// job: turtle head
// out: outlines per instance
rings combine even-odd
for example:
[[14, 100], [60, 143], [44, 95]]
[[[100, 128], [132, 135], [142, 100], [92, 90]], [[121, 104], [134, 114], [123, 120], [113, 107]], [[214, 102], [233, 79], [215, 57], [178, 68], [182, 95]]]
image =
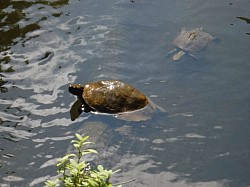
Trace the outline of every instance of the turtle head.
[[69, 91], [70, 93], [78, 96], [82, 96], [84, 90], [84, 86], [80, 84], [70, 84], [69, 87]]
[[78, 101], [82, 102], [81, 103], [81, 104], [82, 105], [78, 106], [78, 110], [79, 114], [83, 111], [83, 112], [87, 113], [91, 111], [96, 111], [88, 105], [85, 101], [83, 97], [84, 87], [83, 85], [79, 84], [70, 84], [69, 87], [69, 91], [70, 93], [78, 96]]

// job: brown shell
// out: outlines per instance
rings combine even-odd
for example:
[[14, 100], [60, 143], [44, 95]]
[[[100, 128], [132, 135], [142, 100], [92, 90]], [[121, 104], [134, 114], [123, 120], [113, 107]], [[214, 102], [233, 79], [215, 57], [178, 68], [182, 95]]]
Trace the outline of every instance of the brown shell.
[[84, 90], [82, 94], [82, 97], [86, 103], [87, 104], [96, 111], [98, 112], [109, 113], [120, 113], [124, 112], [137, 110], [143, 108], [148, 104], [148, 100], [146, 96], [131, 86], [123, 82], [115, 80], [112, 80], [108, 81], [100, 81], [87, 84], [84, 86]]

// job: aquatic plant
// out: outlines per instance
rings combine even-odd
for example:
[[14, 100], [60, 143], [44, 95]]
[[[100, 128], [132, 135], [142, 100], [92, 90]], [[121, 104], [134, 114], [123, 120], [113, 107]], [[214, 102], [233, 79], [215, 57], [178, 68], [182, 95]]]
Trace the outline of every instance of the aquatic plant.
[[59, 178], [52, 180], [47, 180], [45, 184], [48, 187], [53, 187], [62, 186], [61, 184], [66, 187], [108, 187], [117, 186], [121, 187], [121, 184], [113, 185], [110, 181], [110, 176], [120, 170], [113, 171], [104, 169], [102, 165], [98, 165], [96, 170], [92, 169], [90, 163], [83, 160], [83, 156], [89, 154], [97, 154], [97, 151], [93, 149], [85, 149], [84, 146], [93, 143], [86, 140], [90, 137], [88, 136], [82, 136], [76, 133], [76, 140], [72, 140], [71, 142], [75, 148], [78, 154], [73, 153], [69, 153], [60, 159], [57, 165], [58, 169]]

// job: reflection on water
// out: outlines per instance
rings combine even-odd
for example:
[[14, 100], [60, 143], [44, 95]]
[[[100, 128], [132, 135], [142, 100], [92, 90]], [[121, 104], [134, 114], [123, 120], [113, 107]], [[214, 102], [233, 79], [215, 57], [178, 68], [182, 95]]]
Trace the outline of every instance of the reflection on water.
[[[226, 3], [222, 1], [173, 1], [169, 0], [149, 1], [110, 0], [104, 1], [68, 1], [64, 0], [46, 1], [15, 1], [5, 0], [0, 3], [0, 129], [0, 186], [42, 186], [46, 179], [56, 175], [56, 160], [71, 149], [70, 142], [76, 132], [90, 135], [99, 154], [88, 159], [109, 168], [119, 168], [123, 171], [115, 176], [114, 182], [119, 182], [137, 179], [126, 186], [240, 186], [244, 187], [250, 185], [249, 175], [250, 171], [249, 158], [249, 104], [250, 97], [249, 60], [249, 2], [241, 0]], [[104, 115], [84, 115], [74, 114], [75, 121], [71, 121], [70, 109], [74, 107], [74, 97], [67, 92], [69, 83], [93, 82], [101, 79], [114, 79], [121, 80], [133, 85], [147, 95], [158, 105], [167, 110], [167, 115], [158, 113], [147, 121], [124, 121]], [[195, 28], [202, 26], [222, 40], [220, 44], [211, 43], [205, 52], [201, 52], [197, 61], [187, 57], [175, 63], [165, 57], [166, 52], [172, 50], [172, 42], [182, 27]]]
[[[25, 48], [26, 45], [34, 38], [39, 37], [39, 32], [36, 33], [37, 30], [41, 29], [40, 23], [46, 21], [50, 15], [56, 17], [60, 16], [60, 12], [58, 10], [54, 10], [52, 14], [49, 11], [49, 15], [45, 15], [41, 14], [38, 16], [32, 15], [31, 11], [37, 10], [41, 13], [42, 10], [47, 8], [49, 9], [53, 8], [56, 9], [61, 6], [68, 4], [68, 0], [61, 0], [52, 2], [46, 1], [31, 2], [27, 1], [15, 1], [7, 0], [2, 2], [0, 6], [1, 11], [0, 18], [1, 19], [0, 26], [1, 27], [0, 32], [0, 73], [10, 73], [15, 71], [13, 62], [20, 63], [24, 66], [25, 64], [29, 64], [29, 60], [27, 59], [25, 54], [20, 54], [21, 48]], [[1, 79], [0, 80], [1, 92], [7, 92], [7, 88], [2, 86], [8, 81], [3, 81], [1, 77], [6, 77], [2, 74], [0, 74]], [[17, 47], [17, 49], [14, 48]]]

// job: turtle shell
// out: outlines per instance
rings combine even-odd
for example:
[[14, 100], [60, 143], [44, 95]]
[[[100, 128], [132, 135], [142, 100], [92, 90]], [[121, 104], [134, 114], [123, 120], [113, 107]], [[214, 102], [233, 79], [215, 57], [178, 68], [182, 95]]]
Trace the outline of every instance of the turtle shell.
[[215, 38], [210, 35], [210, 34], [203, 31], [202, 32], [202, 28], [197, 28], [187, 31], [183, 27], [181, 33], [177, 36], [173, 42], [173, 45], [178, 48], [185, 51], [193, 53], [196, 53], [205, 49], [209, 45], [207, 44]]
[[142, 93], [136, 89], [129, 85], [123, 82], [115, 80], [111, 80], [107, 81], [101, 81], [89, 83], [84, 86], [78, 84], [69, 86], [70, 93], [77, 95], [82, 97], [84, 107], [90, 107], [90, 111], [93, 111], [103, 113], [107, 113], [111, 114], [127, 112], [141, 109], [145, 107], [149, 102], [147, 97]]

